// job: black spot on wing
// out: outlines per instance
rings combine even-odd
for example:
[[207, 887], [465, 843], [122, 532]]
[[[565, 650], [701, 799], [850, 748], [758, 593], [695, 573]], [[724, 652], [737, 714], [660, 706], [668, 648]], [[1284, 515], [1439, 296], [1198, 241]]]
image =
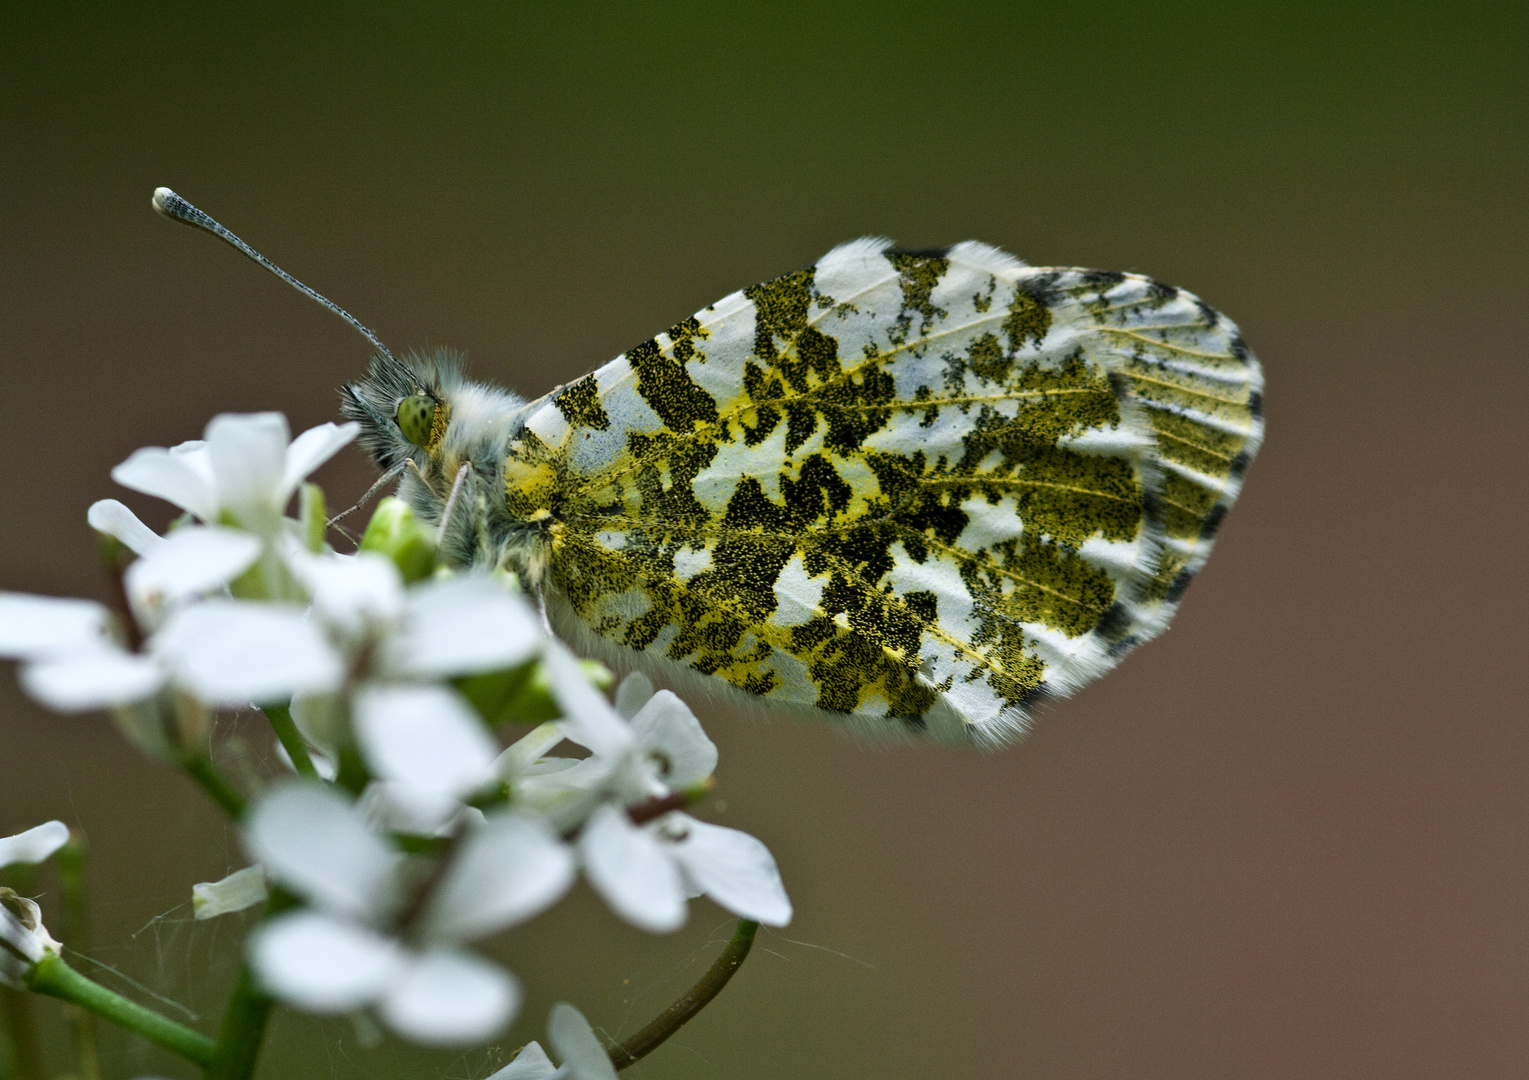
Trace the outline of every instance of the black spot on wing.
[[1252, 417], [1261, 417], [1263, 414], [1263, 395], [1261, 390], [1255, 390], [1250, 393], [1248, 401], [1248, 408]]
[[1087, 270], [1080, 276], [1083, 284], [1102, 293], [1107, 291], [1125, 280], [1125, 274], [1119, 271]]
[[1178, 603], [1187, 589], [1194, 576], [1193, 571], [1184, 570], [1179, 573], [1170, 586], [1165, 597], [1166, 602], [1172, 604]]
[[1095, 629], [1106, 641], [1115, 641], [1128, 631], [1132, 620], [1130, 613], [1122, 603], [1116, 602], [1104, 613]]
[[626, 357], [638, 376], [638, 393], [672, 431], [688, 434], [698, 424], [716, 422], [718, 415], [715, 400], [692, 380], [681, 363], [663, 354], [655, 340], [650, 340], [629, 351]]
[[1213, 539], [1225, 519], [1229, 506], [1225, 503], [1217, 503], [1204, 518], [1200, 534], [1201, 539], [1208, 540]]
[[569, 385], [555, 395], [552, 400], [571, 426], [585, 426], [605, 431], [609, 426], [609, 419], [601, 404], [594, 375], [590, 374]]

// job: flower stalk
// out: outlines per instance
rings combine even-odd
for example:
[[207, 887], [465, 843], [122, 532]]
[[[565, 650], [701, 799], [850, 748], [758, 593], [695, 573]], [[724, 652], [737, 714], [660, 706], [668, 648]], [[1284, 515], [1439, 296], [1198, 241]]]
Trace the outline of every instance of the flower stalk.
[[214, 1043], [210, 1038], [140, 1005], [98, 984], [73, 969], [59, 955], [50, 952], [42, 957], [32, 969], [27, 981], [28, 988], [34, 992], [54, 997], [79, 1007], [137, 1034], [205, 1068], [212, 1063]]
[[279, 741], [290, 759], [298, 775], [310, 779], [318, 779], [319, 775], [303, 738], [292, 716], [289, 704], [273, 704], [262, 707]]
[[[84, 885], [85, 842], [79, 834], [71, 831], [70, 840], [58, 851], [58, 867], [61, 885], [62, 934], [70, 949], [77, 953], [89, 952], [87, 914]], [[65, 1006], [74, 1039], [77, 1070], [80, 1080], [101, 1080], [101, 1075], [95, 1018], [92, 1014], [76, 1007]]]
[[623, 1070], [653, 1051], [675, 1033], [718, 995], [747, 958], [760, 923], [741, 918], [729, 943], [709, 969], [696, 984], [650, 1023], [630, 1038], [607, 1050], [611, 1063], [618, 1071]]

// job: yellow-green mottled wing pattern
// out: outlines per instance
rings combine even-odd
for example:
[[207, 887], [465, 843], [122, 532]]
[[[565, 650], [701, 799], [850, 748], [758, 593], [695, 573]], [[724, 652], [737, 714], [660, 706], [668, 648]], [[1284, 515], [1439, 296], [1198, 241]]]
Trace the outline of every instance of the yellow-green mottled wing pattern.
[[1126, 650], [1164, 629], [1189, 578], [1199, 569], [1261, 437], [1261, 372], [1232, 323], [1189, 294], [1136, 275], [1030, 267], [988, 246], [968, 242], [938, 253], [897, 253], [881, 240], [844, 244], [811, 267], [732, 295], [533, 406], [505, 464], [508, 509], [514, 518], [551, 521], [548, 592], [557, 619], [643, 668], [709, 678], [772, 703], [835, 714], [863, 728], [923, 729], [941, 738], [995, 742], [1024, 729], [1027, 705], [1041, 694], [1066, 694], [1109, 669]]

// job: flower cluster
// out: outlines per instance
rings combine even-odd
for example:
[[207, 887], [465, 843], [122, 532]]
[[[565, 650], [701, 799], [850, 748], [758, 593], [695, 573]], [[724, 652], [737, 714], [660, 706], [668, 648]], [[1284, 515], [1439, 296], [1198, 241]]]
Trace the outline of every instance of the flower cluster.
[[[788, 923], [792, 910], [770, 852], [754, 837], [695, 819], [682, 811], [709, 789], [718, 754], [687, 705], [637, 674], [620, 683], [613, 705], [595, 684], [604, 672], [576, 659], [552, 636], [509, 574], [436, 565], [433, 532], [393, 499], [379, 507], [353, 555], [338, 554], [326, 545], [323, 496], [305, 477], [355, 436], [355, 425], [322, 425], [291, 440], [279, 414], [214, 418], [203, 441], [138, 451], [112, 473], [126, 487], [169, 500], [187, 513], [162, 537], [112, 499], [91, 507], [89, 522], [124, 551], [120, 610], [81, 600], [0, 593], [0, 655], [20, 660], [22, 685], [36, 700], [65, 713], [107, 708], [134, 743], [216, 786], [212, 747], [219, 712], [258, 707], [270, 716], [288, 772], [248, 796], [224, 782], [220, 799], [237, 817], [253, 866], [193, 890], [198, 919], [267, 903], [250, 941], [249, 961], [262, 989], [294, 1007], [324, 1014], [370, 1010], [397, 1034], [422, 1043], [465, 1044], [491, 1039], [515, 1016], [521, 996], [514, 976], [470, 948], [471, 943], [544, 912], [582, 873], [618, 916], [651, 933], [673, 931], [685, 922], [689, 898], [704, 895], [743, 918], [773, 926]], [[591, 1061], [598, 1042], [572, 1007], [560, 1005], [549, 1031], [571, 1075], [605, 1076]], [[6, 974], [42, 945], [23, 917], [5, 915]], [[511, 1065], [508, 1075], [552, 1075], [550, 1062], [538, 1047]], [[516, 723], [535, 725], [506, 745], [501, 732]], [[295, 494], [300, 515], [285, 516]]]

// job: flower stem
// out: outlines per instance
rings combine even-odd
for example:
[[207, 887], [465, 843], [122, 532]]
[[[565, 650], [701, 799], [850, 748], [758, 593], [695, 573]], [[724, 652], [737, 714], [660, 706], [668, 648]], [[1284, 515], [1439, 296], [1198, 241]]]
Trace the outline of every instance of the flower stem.
[[[206, 1080], [248, 1080], [253, 1076], [274, 1001], [260, 989], [247, 959], [240, 971], [234, 991], [225, 1007], [216, 1044], [206, 1075]], [[299, 903], [295, 897], [279, 888], [273, 888], [261, 917], [263, 922]]]
[[30, 996], [6, 986], [0, 986], [0, 1016], [8, 1037], [9, 1065], [16, 1080], [47, 1080], [48, 1074], [43, 1063]]
[[303, 739], [292, 717], [289, 704], [273, 704], [262, 708], [281, 744], [286, 751], [299, 775], [309, 779], [318, 779], [319, 775]]
[[[58, 865], [61, 880], [62, 920], [61, 930], [70, 949], [77, 953], [89, 953], [87, 914], [83, 875], [85, 848], [84, 840], [78, 833], [71, 831], [70, 840], [59, 850]], [[64, 1006], [74, 1037], [77, 1068], [80, 1080], [101, 1080], [95, 1016], [79, 1007]]]
[[257, 987], [247, 963], [241, 970], [234, 991], [225, 1008], [216, 1045], [206, 1074], [207, 1080], [248, 1080], [253, 1074], [268, 1020], [274, 1001]]
[[34, 967], [28, 979], [29, 988], [35, 992], [58, 998], [104, 1018], [204, 1067], [211, 1064], [214, 1044], [210, 1038], [131, 1001], [100, 985], [74, 970], [58, 955], [48, 952]]
[[223, 809], [233, 819], [238, 821], [245, 811], [245, 801], [243, 796], [209, 758], [200, 754], [188, 754], [182, 761], [182, 767]]
[[627, 1040], [607, 1050], [614, 1069], [623, 1070], [657, 1048], [717, 996], [749, 954], [759, 923], [741, 918], [729, 943], [711, 967], [691, 989], [645, 1027]]

